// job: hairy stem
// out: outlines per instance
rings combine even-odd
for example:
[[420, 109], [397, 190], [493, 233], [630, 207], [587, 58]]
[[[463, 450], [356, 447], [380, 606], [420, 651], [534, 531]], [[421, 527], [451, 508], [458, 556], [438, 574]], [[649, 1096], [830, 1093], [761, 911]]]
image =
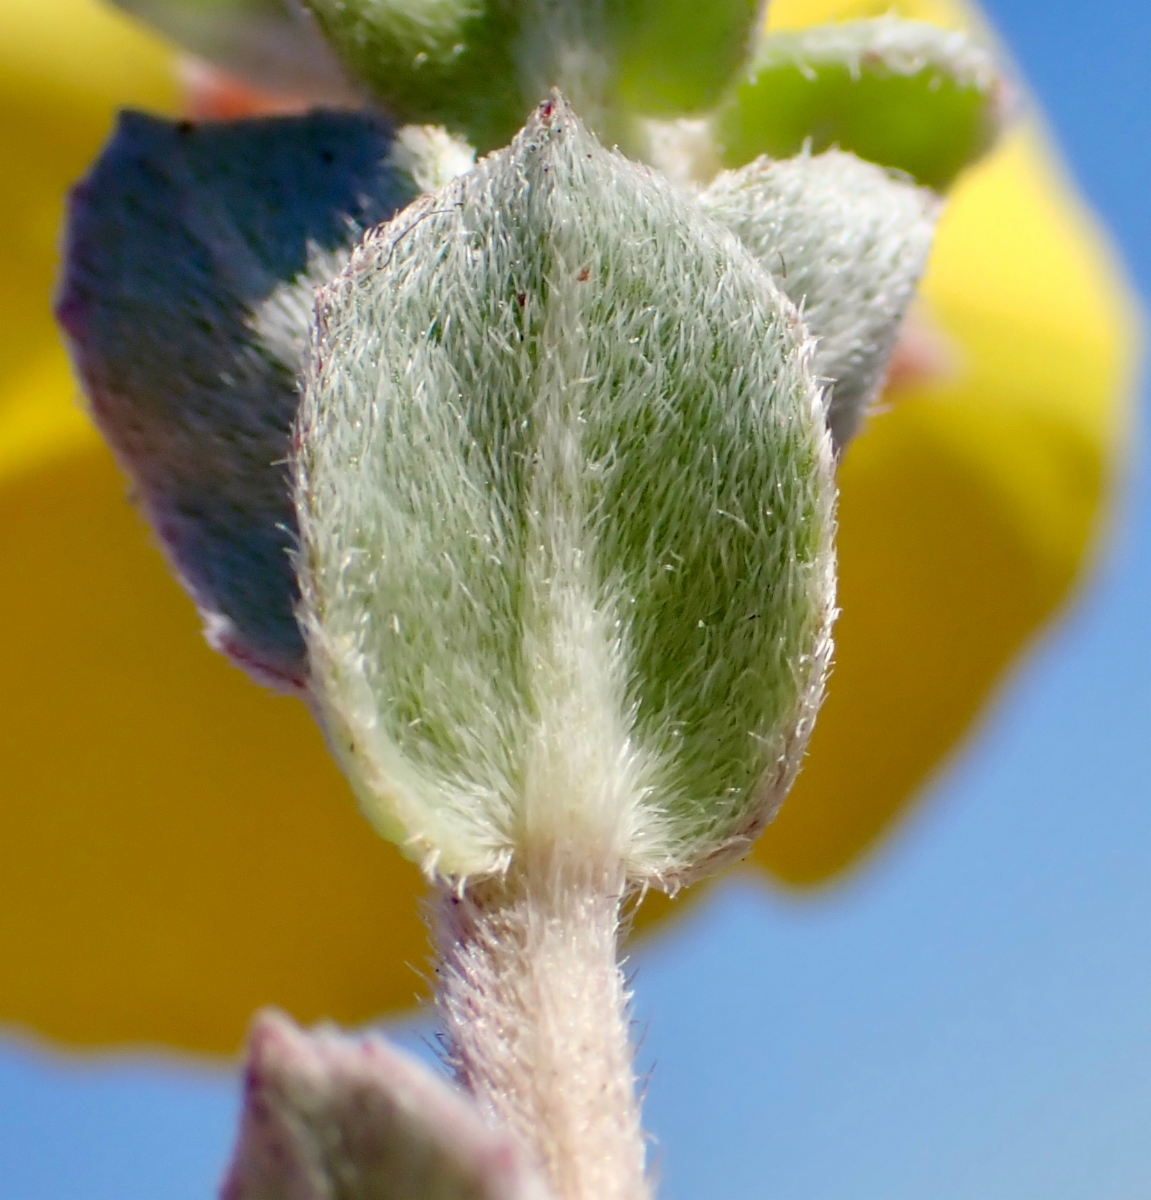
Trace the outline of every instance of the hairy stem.
[[439, 910], [438, 1001], [458, 1075], [492, 1117], [514, 1130], [550, 1181], [556, 1200], [648, 1200], [652, 1193], [644, 1173], [644, 1146], [628, 1028], [628, 994], [617, 956], [623, 869], [597, 866], [575, 850], [558, 850], [525, 856], [502, 881], [442, 895]]

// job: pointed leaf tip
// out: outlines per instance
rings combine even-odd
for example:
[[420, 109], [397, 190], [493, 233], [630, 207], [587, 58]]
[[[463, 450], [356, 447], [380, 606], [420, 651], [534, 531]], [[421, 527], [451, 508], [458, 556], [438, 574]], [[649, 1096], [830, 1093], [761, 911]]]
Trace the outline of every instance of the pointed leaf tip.
[[219, 1196], [224, 1200], [406, 1200], [548, 1200], [547, 1193], [510, 1136], [488, 1127], [467, 1095], [378, 1036], [346, 1037], [332, 1030], [303, 1031], [281, 1014], [266, 1011], [256, 1019], [249, 1040], [239, 1141]]
[[411, 180], [386, 165], [393, 140], [391, 127], [368, 115], [317, 112], [306, 116], [196, 125], [125, 112], [112, 140], [71, 199], [65, 268], [57, 309], [94, 417], [130, 476], [172, 562], [203, 613], [212, 643], [265, 682], [301, 688], [307, 675], [303, 645], [293, 612], [297, 590], [290, 557], [296, 531], [285, 468], [298, 398], [297, 380], [312, 322], [312, 287], [334, 275], [363, 229], [389, 217], [415, 194]]

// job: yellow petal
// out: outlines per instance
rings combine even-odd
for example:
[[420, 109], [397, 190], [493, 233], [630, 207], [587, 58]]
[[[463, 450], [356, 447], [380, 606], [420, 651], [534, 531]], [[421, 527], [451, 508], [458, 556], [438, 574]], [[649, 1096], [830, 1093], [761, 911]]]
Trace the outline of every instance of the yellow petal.
[[0, 449], [22, 448], [22, 462], [0, 455], [0, 557], [6, 572], [0, 612], [8, 630], [0, 743], [5, 784], [0, 813], [0, 1018], [71, 1043], [154, 1042], [219, 1053], [234, 1052], [253, 1009], [273, 999], [309, 1021], [328, 1015], [352, 1021], [413, 1003], [427, 949], [416, 907], [417, 873], [361, 819], [311, 720], [297, 701], [269, 696], [208, 649], [198, 632], [197, 619], [125, 497], [123, 479], [72, 404], [64, 355], [52, 354], [0, 400], [7, 413], [56, 411], [58, 422], [0, 424]]

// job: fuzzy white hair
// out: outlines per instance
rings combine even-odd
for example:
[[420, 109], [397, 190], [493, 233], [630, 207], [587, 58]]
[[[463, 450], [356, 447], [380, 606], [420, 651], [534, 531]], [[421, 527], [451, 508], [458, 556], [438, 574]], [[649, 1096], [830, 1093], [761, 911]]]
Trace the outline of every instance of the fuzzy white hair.
[[834, 465], [807, 334], [796, 310], [737, 239], [664, 178], [601, 148], [558, 96], [543, 104], [513, 144], [368, 236], [337, 283], [323, 292], [297, 433], [296, 500], [301, 532], [301, 610], [319, 708], [334, 747], [374, 822], [433, 873], [459, 880], [501, 873], [518, 853], [577, 842], [606, 862], [624, 862], [631, 883], [669, 887], [742, 853], [782, 800], [798, 767], [828, 670], [834, 601]]
[[814, 156], [806, 153], [780, 162], [763, 157], [738, 170], [720, 174], [700, 196], [700, 203], [717, 219], [733, 230], [798, 307], [816, 340], [815, 371], [830, 384], [828, 422], [838, 451], [854, 436], [879, 391], [904, 318], [926, 265], [942, 201], [933, 192], [849, 153], [830, 151]]

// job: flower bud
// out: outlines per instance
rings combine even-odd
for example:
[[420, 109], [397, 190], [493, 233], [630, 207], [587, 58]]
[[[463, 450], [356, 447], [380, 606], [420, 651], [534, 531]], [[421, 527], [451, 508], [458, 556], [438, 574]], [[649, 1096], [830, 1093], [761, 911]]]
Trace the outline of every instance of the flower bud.
[[356, 1039], [325, 1028], [306, 1033], [278, 1012], [266, 1011], [257, 1016], [249, 1035], [240, 1136], [220, 1194], [221, 1200], [315, 1200], [336, 1196], [359, 1200], [546, 1200], [550, 1193], [528, 1165], [523, 1148], [506, 1132], [490, 1128], [472, 1098], [374, 1033]]

